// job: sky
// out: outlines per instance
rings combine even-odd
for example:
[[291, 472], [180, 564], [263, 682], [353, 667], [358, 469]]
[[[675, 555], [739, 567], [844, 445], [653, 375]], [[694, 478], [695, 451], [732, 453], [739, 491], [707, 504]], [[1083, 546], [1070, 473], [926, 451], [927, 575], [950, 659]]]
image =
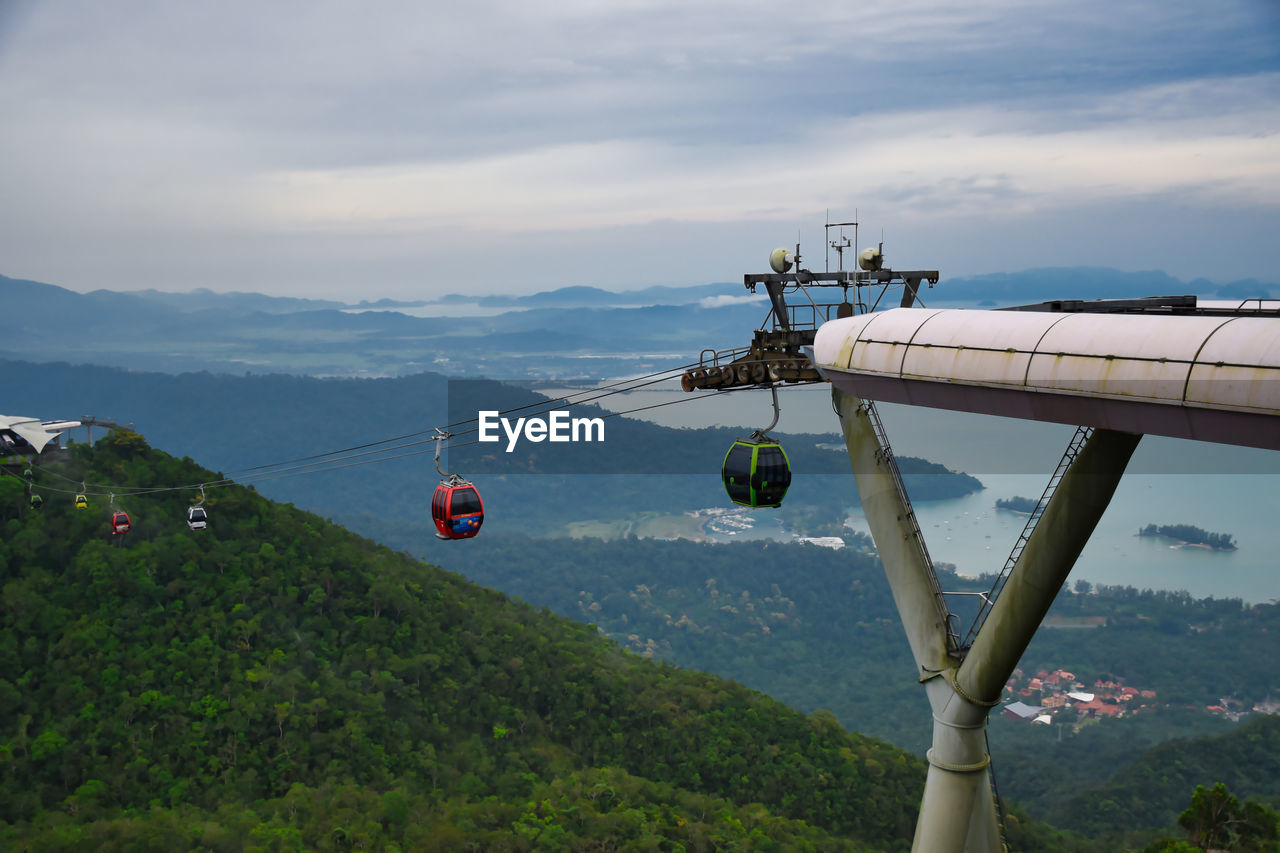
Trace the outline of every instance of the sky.
[[1074, 265], [1163, 270], [1184, 279], [1280, 281], [1280, 2], [1276, 0], [966, 0], [734, 2], [354, 2], [193, 3], [0, 0], [0, 274], [72, 288], [244, 291], [341, 299], [428, 299], [447, 293], [526, 293], [574, 284], [622, 289], [740, 281], [742, 273], [766, 271], [769, 250], [800, 241], [805, 267], [824, 267], [824, 221], [860, 220], [862, 246], [883, 239], [890, 266], [939, 269], [945, 277]]

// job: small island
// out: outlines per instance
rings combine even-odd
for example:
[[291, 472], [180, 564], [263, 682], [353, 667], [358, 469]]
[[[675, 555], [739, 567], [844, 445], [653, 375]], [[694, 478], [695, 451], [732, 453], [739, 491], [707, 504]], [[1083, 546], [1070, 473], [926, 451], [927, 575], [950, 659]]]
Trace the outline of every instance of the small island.
[[1015, 497], [997, 499], [995, 505], [997, 509], [1001, 509], [1023, 514], [1031, 514], [1036, 508], [1039, 502], [1037, 499], [1020, 496], [1013, 496]]
[[1178, 547], [1194, 547], [1217, 551], [1236, 551], [1237, 547], [1233, 536], [1225, 533], [1212, 533], [1188, 524], [1161, 525], [1149, 524], [1138, 531], [1138, 536], [1154, 536], [1172, 539], [1180, 543]]

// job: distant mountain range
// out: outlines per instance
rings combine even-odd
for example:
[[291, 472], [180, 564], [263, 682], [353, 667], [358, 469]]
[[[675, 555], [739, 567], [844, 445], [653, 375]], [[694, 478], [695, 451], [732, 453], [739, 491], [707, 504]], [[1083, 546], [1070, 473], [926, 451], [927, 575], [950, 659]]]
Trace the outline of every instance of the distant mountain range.
[[442, 305], [439, 316], [415, 316], [394, 310], [371, 310], [247, 294], [163, 294], [153, 291], [79, 293], [44, 283], [0, 277], [0, 300], [11, 308], [0, 315], [0, 357], [44, 361], [60, 360], [175, 373], [190, 371], [285, 373], [354, 377], [411, 375], [431, 369], [454, 376], [487, 376], [495, 378], [580, 378], [640, 373], [690, 362], [704, 346], [727, 348], [745, 343], [766, 312], [760, 303], [707, 307], [691, 304], [636, 307], [536, 307], [484, 316], [454, 316]]
[[[525, 296], [452, 294], [430, 302], [341, 302], [200, 290], [185, 294], [154, 291], [77, 293], [54, 285], [0, 276], [0, 300], [9, 308], [0, 315], [0, 357], [40, 361], [65, 360], [175, 373], [194, 370], [346, 376], [399, 376], [433, 370], [455, 376], [485, 376], [502, 379], [608, 377], [674, 367], [694, 360], [701, 349], [743, 346], [767, 315], [767, 302], [732, 283], [613, 292], [591, 287], [567, 287]], [[1086, 267], [1033, 270], [944, 280], [921, 295], [926, 305], [1005, 306], [1062, 298], [1088, 299], [1183, 294], [1222, 298], [1264, 297], [1280, 292], [1280, 285], [1247, 280], [1218, 285], [1200, 278], [1186, 283], [1161, 271], [1133, 272]]]
[[1266, 298], [1280, 293], [1280, 285], [1263, 283], [1255, 279], [1245, 279], [1218, 285], [1203, 278], [1183, 281], [1158, 270], [1134, 272], [1124, 272], [1107, 268], [1076, 267], [1034, 269], [1013, 273], [995, 273], [966, 278], [944, 279], [923, 300], [970, 301], [991, 307], [1033, 303], [1056, 299], [1079, 299], [1083, 300], [1193, 294], [1203, 298], [1237, 299]]
[[[1267, 284], [1253, 278], [1218, 284], [1200, 277], [1186, 282], [1159, 270], [1128, 272], [1107, 268], [1076, 267], [1072, 268], [1040, 268], [1011, 273], [996, 273], [967, 277], [943, 279], [931, 293], [933, 300], [975, 302], [1002, 306], [1056, 299], [1097, 299], [1157, 295], [1189, 294], [1226, 299], [1267, 297], [1280, 293], [1280, 284]], [[604, 307], [694, 304], [708, 299], [743, 294], [742, 284], [735, 282], [724, 282], [686, 287], [654, 286], [633, 291], [615, 292], [587, 286], [566, 287], [524, 296], [502, 294], [478, 297], [461, 294], [452, 294], [420, 304], [476, 304], [488, 307], [530, 308], [535, 307]]]
[[588, 286], [570, 286], [523, 296], [502, 294], [478, 297], [461, 294], [449, 294], [426, 304], [446, 304], [473, 303], [488, 307], [601, 307], [667, 305], [687, 305], [706, 299], [734, 293], [743, 286], [735, 283], [714, 283], [687, 287], [653, 286], [633, 291], [615, 292]]

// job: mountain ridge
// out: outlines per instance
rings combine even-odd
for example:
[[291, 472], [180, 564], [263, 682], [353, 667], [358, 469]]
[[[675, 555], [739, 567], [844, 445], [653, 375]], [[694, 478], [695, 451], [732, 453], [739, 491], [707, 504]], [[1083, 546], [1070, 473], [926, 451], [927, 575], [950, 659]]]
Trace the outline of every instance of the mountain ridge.
[[[323, 375], [399, 375], [432, 364], [454, 375], [485, 375], [506, 379], [622, 375], [637, 369], [680, 366], [705, 347], [726, 348], [744, 345], [769, 309], [761, 295], [750, 301], [741, 285], [730, 283], [675, 287], [660, 285], [620, 293], [587, 286], [574, 286], [526, 295], [450, 295], [410, 304], [346, 303], [238, 292], [174, 294], [153, 290], [78, 293], [55, 285], [0, 276], [0, 298], [22, 307], [0, 317], [0, 334], [11, 357], [44, 360], [72, 357], [133, 368], [144, 366], [174, 372], [203, 369], [261, 372], [274, 370]], [[943, 280], [921, 294], [926, 304], [1014, 305], [1057, 299], [1090, 299], [1195, 293], [1233, 298], [1264, 296], [1280, 288], [1251, 279], [1217, 285], [1200, 278], [1187, 283], [1160, 271], [1136, 272], [1080, 267], [1050, 268]], [[475, 317], [457, 307], [489, 309]], [[434, 305], [441, 310], [436, 316], [420, 316]]]

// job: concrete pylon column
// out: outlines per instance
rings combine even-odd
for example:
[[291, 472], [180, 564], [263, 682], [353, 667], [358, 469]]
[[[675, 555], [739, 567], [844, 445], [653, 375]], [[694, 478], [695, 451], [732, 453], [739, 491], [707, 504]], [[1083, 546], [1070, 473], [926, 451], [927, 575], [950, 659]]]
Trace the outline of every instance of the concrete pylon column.
[[945, 603], [941, 601], [935, 571], [913, 539], [920, 534], [908, 499], [898, 487], [896, 469], [860, 399], [833, 386], [833, 402], [839, 415], [862, 505], [934, 716], [933, 744], [928, 753], [929, 768], [912, 850], [923, 853], [999, 853], [1003, 849], [991, 787], [985, 728], [990, 710], [1000, 699], [1005, 684], [1110, 500], [1140, 436], [1104, 430], [1096, 430], [1065, 474], [969, 653], [948, 647]]
[[863, 512], [868, 521], [878, 553], [887, 573], [892, 593], [923, 681], [955, 666], [957, 662], [948, 655], [946, 635], [945, 612], [940, 606], [936, 578], [931, 565], [926, 565], [914, 540], [917, 532], [911, 507], [903, 501], [899, 491], [894, 467], [881, 446], [862, 400], [833, 387], [833, 401], [840, 418]]
[[1064, 475], [1009, 576], [984, 625], [972, 644], [956, 678], [961, 688], [970, 695], [989, 702], [998, 701], [1007, 680], [1061, 588], [1110, 501], [1141, 435], [1097, 428]]

